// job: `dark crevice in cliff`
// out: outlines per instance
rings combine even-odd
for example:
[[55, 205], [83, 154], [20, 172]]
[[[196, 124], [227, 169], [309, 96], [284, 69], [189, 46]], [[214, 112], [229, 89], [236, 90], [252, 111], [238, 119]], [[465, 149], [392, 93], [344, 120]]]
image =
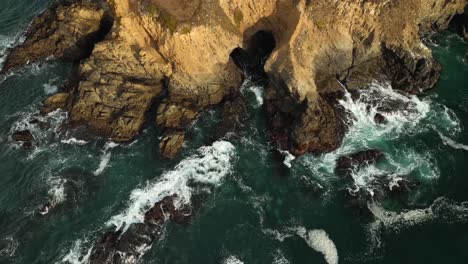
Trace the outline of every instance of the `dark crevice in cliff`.
[[230, 56], [239, 69], [243, 72], [244, 76], [248, 76], [254, 81], [264, 81], [269, 78], [264, 70], [264, 66], [268, 58], [275, 48], [276, 46], [276, 42], [272, 32], [266, 31], [259, 31], [253, 35], [249, 42], [247, 49], [245, 49], [238, 47], [233, 50]]
[[[114, 23], [114, 17], [112, 13], [107, 11], [104, 15], [100, 23], [99, 29], [97, 32], [87, 35], [77, 41], [76, 46], [83, 52], [77, 58], [78, 60], [89, 58], [96, 44], [104, 40], [107, 35], [111, 30]], [[69, 57], [66, 50], [64, 56], [65, 58]], [[73, 56], [71, 59], [73, 60]]]
[[449, 28], [453, 30], [458, 34], [465, 38], [466, 41], [468, 38], [468, 6], [466, 6], [464, 12], [464, 13], [454, 15], [450, 22], [449, 27]]

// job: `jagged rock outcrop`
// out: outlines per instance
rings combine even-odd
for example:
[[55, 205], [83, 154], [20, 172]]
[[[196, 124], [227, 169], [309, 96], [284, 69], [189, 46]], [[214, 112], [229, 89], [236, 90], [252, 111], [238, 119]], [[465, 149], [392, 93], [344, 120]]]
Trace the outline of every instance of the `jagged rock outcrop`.
[[135, 263], [149, 247], [155, 241], [161, 236], [164, 226], [167, 222], [172, 221], [178, 223], [182, 223], [187, 221], [191, 215], [190, 209], [177, 209], [174, 204], [176, 197], [169, 196], [164, 198], [145, 213], [144, 223], [132, 223], [124, 233], [122, 230], [115, 231], [111, 231], [104, 233], [95, 244], [93, 248], [88, 262], [92, 264], [119, 263]]
[[61, 5], [57, 4], [34, 19], [26, 34], [27, 38], [22, 44], [11, 51], [0, 73], [1, 74], [26, 64], [40, 61], [51, 57], [56, 59], [60, 59], [72, 61], [77, 61], [91, 53], [94, 44], [102, 35], [110, 24], [106, 24], [105, 12], [96, 5], [78, 3], [80, 4], [67, 4]]
[[[343, 93], [343, 85], [351, 90], [364, 88], [373, 79], [390, 82], [396, 89], [415, 94], [432, 87], [439, 77], [440, 67], [420, 39], [421, 33], [446, 28], [454, 15], [463, 13], [467, 0], [296, 0], [240, 0], [173, 0], [101, 0], [99, 5], [89, 4], [85, 1], [58, 7], [44, 13], [33, 22], [25, 43], [10, 53], [4, 71], [52, 55], [57, 58], [76, 60], [81, 59], [77, 72], [77, 80], [67, 93], [45, 101], [45, 112], [57, 107], [65, 107], [70, 113], [71, 124], [87, 126], [91, 131], [116, 141], [130, 141], [141, 130], [150, 109], [156, 108], [156, 122], [163, 132], [162, 153], [170, 157], [180, 149], [184, 129], [203, 109], [218, 104], [238, 91], [243, 74], [265, 73], [269, 80], [265, 101], [274, 139], [280, 147], [298, 155], [309, 151], [316, 152], [333, 150], [339, 146], [344, 133], [343, 111], [337, 105], [337, 100]], [[79, 52], [94, 47], [91, 53]]]

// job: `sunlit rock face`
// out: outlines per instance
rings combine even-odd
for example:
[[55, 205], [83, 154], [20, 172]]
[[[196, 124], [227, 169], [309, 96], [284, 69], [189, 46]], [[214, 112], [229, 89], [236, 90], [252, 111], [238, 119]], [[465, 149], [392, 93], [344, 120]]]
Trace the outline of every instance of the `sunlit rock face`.
[[[223, 102], [237, 93], [246, 71], [230, 56], [236, 48], [241, 48], [252, 63], [251, 72], [261, 71], [269, 81], [265, 92], [265, 104], [273, 138], [280, 147], [298, 155], [308, 152], [320, 152], [333, 150], [339, 146], [345, 130], [342, 111], [336, 104], [345, 87], [350, 90], [362, 89], [373, 79], [388, 81], [395, 88], [415, 95], [433, 87], [440, 74], [440, 67], [421, 40], [421, 33], [446, 28], [454, 15], [464, 13], [466, 0], [344, 0], [337, 1], [283, 0], [173, 0], [107, 0], [54, 6], [34, 20], [25, 43], [11, 51], [3, 71], [10, 71], [24, 64], [52, 57], [79, 62], [75, 76], [68, 88], [52, 100], [46, 100], [44, 108], [50, 111], [59, 106], [69, 111], [72, 125], [85, 125], [90, 131], [117, 141], [130, 141], [140, 132], [146, 121], [155, 122], [164, 132], [163, 156], [173, 157], [183, 144], [185, 127], [204, 109]], [[258, 32], [266, 32], [271, 38], [255, 41]]]

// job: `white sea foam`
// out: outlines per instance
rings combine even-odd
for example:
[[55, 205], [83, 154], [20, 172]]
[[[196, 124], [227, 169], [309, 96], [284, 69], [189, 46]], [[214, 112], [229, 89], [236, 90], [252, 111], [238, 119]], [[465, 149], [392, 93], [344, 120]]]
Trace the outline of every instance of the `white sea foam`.
[[373, 249], [381, 247], [382, 243], [380, 239], [380, 234], [381, 230], [390, 230], [398, 232], [403, 228], [406, 228], [430, 222], [436, 220], [441, 220], [446, 224], [461, 222], [468, 222], [468, 202], [457, 203], [454, 201], [444, 197], [439, 197], [429, 207], [420, 209], [406, 210], [399, 212], [395, 212], [387, 210], [379, 203], [372, 201], [368, 201], [368, 208], [375, 218], [374, 222], [369, 225], [369, 234]]
[[[345, 138], [344, 145], [351, 145], [354, 143], [363, 146], [365, 142], [377, 141], [383, 139], [390, 139], [398, 137], [402, 133], [409, 133], [416, 129], [421, 120], [425, 118], [430, 111], [430, 101], [421, 101], [418, 97], [410, 95], [405, 95], [392, 89], [390, 85], [386, 84], [380, 84], [376, 82], [371, 82], [369, 88], [360, 91], [359, 99], [353, 100], [350, 93], [346, 92], [345, 99], [339, 101], [346, 111], [350, 113], [352, 118], [352, 125]], [[374, 118], [377, 113], [381, 114], [387, 120], [387, 124], [376, 124]], [[400, 107], [400, 109], [391, 109]]]
[[244, 264], [243, 260], [242, 262], [237, 256], [230, 255], [232, 256], [230, 256], [223, 261], [224, 264]]
[[3, 238], [0, 241], [2, 247], [0, 249], [0, 256], [7, 257], [12, 257], [14, 256], [19, 245], [19, 241], [14, 238], [10, 236]]
[[263, 95], [264, 97], [264, 88], [261, 86], [252, 82], [251, 80], [247, 79], [246, 79], [242, 85], [241, 90], [246, 90], [246, 89], [253, 93], [255, 95], [256, 103], [255, 107], [258, 108], [262, 106], [264, 102]]
[[65, 144], [74, 145], [84, 145], [88, 144], [88, 142], [84, 140], [80, 140], [72, 137], [72, 138], [61, 140], [61, 143]]
[[7, 50], [14, 47], [18, 43], [22, 41], [21, 35], [19, 34], [15, 35], [17, 36], [12, 36], [0, 35], [0, 70], [3, 66], [3, 64], [6, 58], [7, 52]]
[[[308, 167], [316, 177], [324, 179], [336, 176], [334, 172], [336, 161], [339, 157], [367, 149], [381, 146], [383, 142], [393, 140], [403, 135], [421, 133], [438, 124], [451, 133], [456, 133], [460, 131], [459, 121], [455, 114], [449, 109], [433, 102], [428, 98], [422, 100], [415, 96], [406, 95], [394, 90], [387, 84], [372, 82], [368, 88], [360, 91], [358, 97], [354, 98], [346, 91], [344, 99], [339, 102], [350, 115], [351, 126], [345, 136], [341, 147], [335, 151], [318, 156], [308, 155], [299, 158], [299, 162]], [[382, 166], [374, 164], [352, 172], [352, 176], [356, 184], [355, 192], [362, 188], [372, 193], [375, 183], [380, 180], [386, 180], [389, 184], [398, 177], [410, 175], [418, 177], [423, 181], [437, 178], [439, 174], [438, 168], [433, 164], [431, 154], [427, 152], [422, 153], [410, 148], [387, 150], [385, 154], [386, 163]], [[383, 124], [376, 123], [374, 118], [377, 113], [383, 115], [387, 122]]]
[[92, 248], [93, 247], [89, 247], [86, 251], [86, 249], [84, 249], [84, 244], [82, 240], [78, 239], [74, 244], [72, 248], [62, 259], [61, 261], [55, 263], [81, 264], [85, 264], [88, 263], [89, 258], [91, 254]]
[[323, 230], [319, 229], [307, 231], [305, 228], [301, 227], [297, 229], [297, 234], [304, 239], [309, 246], [315, 250], [323, 254], [328, 264], [338, 264], [338, 252], [336, 247], [333, 241], [329, 237], [327, 233]]
[[[60, 109], [52, 112], [44, 116], [40, 114], [37, 109], [30, 110], [24, 112], [20, 112], [14, 115], [19, 116], [19, 120], [15, 122], [12, 126], [10, 130], [11, 132], [29, 130], [33, 135], [35, 140], [41, 141], [50, 137], [58, 133], [60, 129], [62, 124], [66, 121], [68, 117], [68, 113]], [[47, 124], [48, 128], [46, 129], [40, 129], [41, 124]]]
[[122, 213], [112, 217], [107, 224], [112, 225], [119, 229], [123, 227], [127, 228], [131, 223], [142, 223], [144, 220], [144, 214], [149, 209], [157, 202], [168, 196], [176, 195], [178, 199], [175, 206], [180, 206], [189, 204], [191, 199], [192, 189], [189, 185], [190, 181], [213, 185], [218, 185], [223, 178], [231, 171], [231, 159], [234, 155], [235, 149], [231, 143], [224, 141], [217, 141], [211, 146], [199, 148], [198, 153], [181, 161], [174, 169], [163, 174], [158, 180], [149, 183], [144, 187], [136, 189], [130, 194], [130, 202], [127, 208]]
[[[13, 117], [18, 117], [17, 121], [12, 124], [9, 135], [11, 135], [17, 131], [29, 131], [34, 136], [33, 144], [36, 148], [29, 154], [28, 159], [33, 159], [40, 153], [50, 147], [50, 143], [54, 142], [61, 129], [62, 125], [65, 124], [68, 118], [68, 113], [60, 109], [52, 112], [46, 115], [41, 115], [35, 107], [24, 112], [19, 112], [13, 115]], [[17, 146], [15, 143], [11, 146]], [[40, 127], [45, 126], [45, 129]]]
[[277, 240], [281, 242], [284, 242], [285, 239], [293, 236], [294, 235], [289, 232], [287, 233], [283, 233], [277, 230], [273, 229], [262, 229], [262, 232], [267, 235], [271, 236]]
[[49, 185], [50, 183], [51, 188], [48, 192], [49, 196], [50, 195], [52, 204], [55, 205], [61, 203], [66, 200], [65, 185], [67, 181], [67, 180], [59, 178], [54, 178], [52, 179], [51, 179]]
[[293, 167], [291, 162], [297, 158], [288, 151], [279, 150], [280, 152], [284, 157], [284, 159], [283, 164], [289, 168]]
[[58, 86], [55, 84], [53, 83], [57, 81], [57, 78], [52, 78], [54, 79], [49, 80], [49, 82], [45, 84], [43, 84], [44, 92], [44, 93], [48, 95], [53, 94], [58, 92]]
[[272, 264], [289, 264], [290, 262], [284, 255], [282, 251], [279, 248], [275, 253], [274, 258]]
[[97, 176], [101, 174], [107, 167], [110, 161], [111, 157], [111, 150], [116, 147], [120, 145], [119, 144], [112, 142], [108, 142], [104, 147], [103, 151], [102, 149], [102, 154], [100, 160], [100, 162], [98, 168], [92, 173]]
[[442, 132], [437, 131], [444, 144], [449, 146], [455, 149], [463, 150], [468, 151], [468, 146], [457, 142], [446, 136], [441, 133]]

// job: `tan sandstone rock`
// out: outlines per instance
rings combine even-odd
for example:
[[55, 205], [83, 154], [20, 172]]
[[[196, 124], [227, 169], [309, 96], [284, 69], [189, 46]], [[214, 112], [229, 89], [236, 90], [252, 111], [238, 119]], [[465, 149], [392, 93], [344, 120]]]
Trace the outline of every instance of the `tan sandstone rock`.
[[[107, 36], [96, 44], [90, 56], [81, 56], [77, 83], [70, 91], [67, 106], [73, 125], [85, 125], [93, 131], [116, 141], [130, 141], [141, 129], [149, 109], [157, 107], [156, 122], [164, 133], [164, 145], [179, 145], [185, 128], [203, 109], [219, 103], [238, 91], [242, 79], [241, 72], [229, 56], [237, 46], [248, 50], [254, 35], [260, 31], [272, 33], [276, 47], [264, 66], [270, 80], [265, 96], [273, 137], [280, 146], [296, 153], [329, 151], [338, 147], [344, 132], [341, 109], [335, 103], [343, 92], [343, 86], [353, 89], [362, 89], [373, 79], [388, 81], [397, 89], [416, 94], [433, 86], [438, 79], [440, 68], [433, 58], [431, 52], [421, 41], [421, 33], [446, 28], [454, 15], [463, 13], [467, 0], [268, 0], [106, 0], [110, 11], [95, 11], [84, 3], [53, 9], [65, 12], [64, 16], [45, 13], [35, 20], [31, 28], [52, 40], [65, 39], [54, 56], [75, 60], [75, 56], [67, 56], [67, 47], [76, 47], [86, 32], [101, 32], [105, 14], [112, 14], [114, 22]], [[45, 46], [30, 29], [26, 43], [11, 53], [9, 68], [22, 64], [31, 56], [38, 59], [45, 58], [41, 51], [35, 54], [32, 47]], [[41, 26], [41, 20], [48, 20], [59, 29], [57, 34], [47, 26]], [[178, 131], [176, 138], [172, 131]]]

